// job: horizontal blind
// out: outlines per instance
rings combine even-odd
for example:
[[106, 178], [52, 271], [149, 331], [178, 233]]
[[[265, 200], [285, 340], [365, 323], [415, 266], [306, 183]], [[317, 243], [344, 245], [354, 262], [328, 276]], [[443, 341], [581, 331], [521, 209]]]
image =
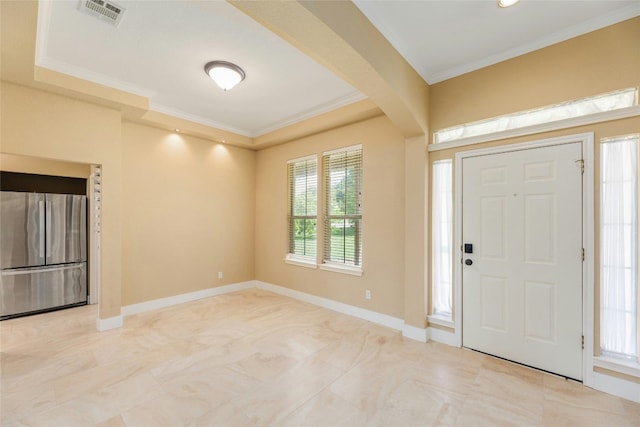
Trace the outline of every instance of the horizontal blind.
[[344, 149], [323, 153], [323, 167], [325, 200], [324, 211], [325, 211], [323, 257], [323, 262], [338, 263], [353, 266], [361, 266], [361, 245], [362, 219], [361, 194], [362, 174], [362, 146], [352, 146]]
[[295, 256], [315, 258], [317, 251], [317, 189], [318, 185], [317, 170], [317, 160], [314, 156], [290, 161], [287, 166], [289, 187], [288, 214], [288, 233], [289, 253]]

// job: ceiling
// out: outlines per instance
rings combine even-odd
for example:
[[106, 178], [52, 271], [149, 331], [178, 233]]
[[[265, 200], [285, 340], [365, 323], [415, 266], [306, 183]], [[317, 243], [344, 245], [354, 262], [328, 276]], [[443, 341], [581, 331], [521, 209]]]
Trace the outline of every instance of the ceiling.
[[[80, 0], [40, 1], [39, 9], [36, 63], [40, 66], [146, 97], [152, 110], [249, 137], [255, 137], [365, 98], [359, 91], [225, 1], [145, 1], [113, 0], [126, 10], [117, 27], [80, 10]], [[371, 1], [355, 0], [356, 5], [425, 81], [431, 84], [636, 16], [640, 15], [640, 1], [591, 0], [553, 1], [524, 0], [510, 9], [499, 9], [493, 0], [455, 1]], [[204, 64], [213, 60], [226, 60], [240, 65], [246, 71], [247, 78], [234, 89], [224, 92], [204, 72]]]

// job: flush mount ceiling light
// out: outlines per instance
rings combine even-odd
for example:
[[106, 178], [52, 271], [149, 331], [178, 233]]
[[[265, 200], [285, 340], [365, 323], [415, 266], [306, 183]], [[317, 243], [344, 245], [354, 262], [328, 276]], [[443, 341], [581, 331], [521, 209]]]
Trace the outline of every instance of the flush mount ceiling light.
[[498, 7], [505, 8], [512, 6], [518, 2], [520, 0], [497, 0]]
[[207, 74], [221, 88], [226, 91], [232, 88], [245, 79], [245, 72], [238, 66], [232, 63], [224, 61], [211, 61], [205, 65], [204, 69]]

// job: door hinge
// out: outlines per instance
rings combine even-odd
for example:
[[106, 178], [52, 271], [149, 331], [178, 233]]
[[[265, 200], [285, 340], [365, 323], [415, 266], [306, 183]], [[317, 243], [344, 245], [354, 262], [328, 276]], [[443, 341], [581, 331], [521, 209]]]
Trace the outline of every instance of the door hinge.
[[574, 162], [579, 163], [581, 172], [581, 174], [584, 174], [585, 164], [584, 159], [579, 159]]
[[582, 262], [586, 261], [585, 260], [585, 250], [586, 249], [582, 248], [581, 253]]
[[585, 345], [584, 334], [583, 336], [582, 334], [581, 341], [581, 346], [584, 351]]

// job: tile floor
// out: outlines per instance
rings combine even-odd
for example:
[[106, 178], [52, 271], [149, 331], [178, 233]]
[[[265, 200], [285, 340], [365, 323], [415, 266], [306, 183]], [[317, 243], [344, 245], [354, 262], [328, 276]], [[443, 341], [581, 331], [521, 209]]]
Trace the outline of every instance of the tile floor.
[[16, 426], [195, 426], [500, 426], [640, 426], [640, 405], [586, 388], [580, 384], [474, 352], [434, 343], [424, 344], [403, 338], [398, 332], [374, 324], [254, 288], [125, 318], [123, 329], [95, 332], [96, 306], [91, 306], [0, 322], [2, 352], [0, 422], [3, 427]]

